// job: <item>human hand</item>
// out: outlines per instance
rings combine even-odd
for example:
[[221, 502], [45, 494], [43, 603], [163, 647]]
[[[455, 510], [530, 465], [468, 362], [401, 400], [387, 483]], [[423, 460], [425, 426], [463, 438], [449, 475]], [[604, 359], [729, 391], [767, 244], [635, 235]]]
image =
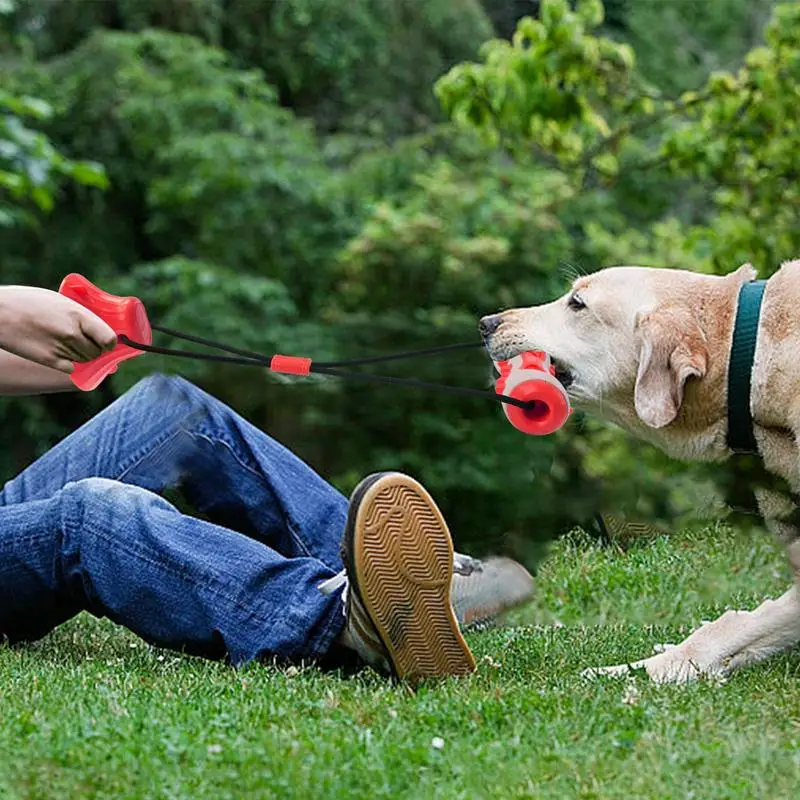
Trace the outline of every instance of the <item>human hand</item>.
[[0, 349], [45, 366], [67, 373], [73, 372], [73, 362], [87, 362], [114, 348], [118, 340], [113, 329], [99, 317], [76, 302], [56, 292], [41, 288], [22, 286], [0, 286]]

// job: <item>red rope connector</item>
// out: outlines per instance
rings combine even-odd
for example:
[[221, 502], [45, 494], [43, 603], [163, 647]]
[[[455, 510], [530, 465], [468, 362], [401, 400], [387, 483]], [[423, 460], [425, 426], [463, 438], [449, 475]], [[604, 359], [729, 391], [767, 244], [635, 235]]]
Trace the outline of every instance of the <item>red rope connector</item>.
[[274, 355], [271, 359], [269, 367], [271, 371], [279, 373], [303, 376], [309, 375], [311, 371], [312, 359], [301, 357], [278, 355]]

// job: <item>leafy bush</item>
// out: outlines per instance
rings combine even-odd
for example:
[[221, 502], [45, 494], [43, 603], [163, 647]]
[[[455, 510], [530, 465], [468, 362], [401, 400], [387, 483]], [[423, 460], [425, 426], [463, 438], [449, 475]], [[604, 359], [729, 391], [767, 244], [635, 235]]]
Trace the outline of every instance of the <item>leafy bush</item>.
[[41, 99], [23, 95], [15, 95], [0, 89], [0, 187], [3, 191], [0, 207], [0, 228], [15, 226], [19, 224], [36, 225], [39, 220], [28, 208], [47, 213], [53, 210], [55, 192], [62, 178], [69, 178], [81, 185], [106, 188], [107, 180], [102, 166], [94, 162], [71, 161], [55, 148], [45, 134], [29, 127], [30, 121], [41, 124], [52, 116], [52, 107]]
[[[26, 0], [0, 19], [13, 56], [0, 63], [4, 90], [0, 134], [0, 179], [17, 187], [13, 210], [39, 220], [39, 227], [3, 229], [3, 279], [55, 287], [67, 271], [83, 272], [113, 291], [141, 296], [156, 322], [254, 349], [340, 358], [477, 339], [476, 319], [498, 308], [543, 302], [566, 289], [568, 273], [613, 263], [637, 263], [725, 272], [750, 259], [766, 274], [800, 251], [796, 170], [800, 10], [793, 2], [777, 6], [764, 40], [734, 72], [712, 74], [703, 86], [672, 99], [669, 46], [635, 59], [632, 46], [669, 19], [669, 4], [614, 5], [610, 23], [599, 0], [546, 0], [530, 6], [539, 16], [520, 20], [512, 39], [476, 45], [491, 34], [486, 18], [474, 0], [453, 2], [288, 0], [284, 3], [128, 0], [91, 4]], [[742, 472], [679, 467], [615, 429], [576, 415], [564, 431], [545, 439], [525, 438], [505, 422], [497, 403], [336, 379], [279, 380], [259, 371], [145, 357], [135, 360], [92, 395], [0, 405], [6, 439], [0, 468], [8, 475], [147, 371], [172, 368], [196, 380], [282, 440], [346, 492], [364, 472], [385, 468], [410, 470], [431, 485], [464, 548], [513, 551], [534, 559], [534, 543], [606, 509], [665, 523], [715, 507], [719, 492], [741, 493]], [[477, 350], [395, 365], [391, 373], [454, 385], [491, 387], [490, 365]], [[738, 0], [726, 0], [737, 30], [719, 46], [720, 64], [746, 45], [748, 12]], [[710, 4], [692, 4], [699, 34], [711, 36], [721, 16]], [[60, 178], [103, 180], [84, 165], [101, 162], [110, 182], [104, 193]], [[442, 75], [435, 88], [450, 119], [437, 122], [432, 81], [452, 64], [477, 56]], [[16, 105], [23, 94], [40, 98], [54, 113], [29, 123], [43, 104]], [[494, 19], [515, 17], [501, 1], [486, 0]]]
[[84, 0], [19, 0], [11, 22], [14, 28], [25, 32], [41, 58], [73, 51], [94, 29], [105, 28], [135, 32], [155, 27], [198, 37], [210, 45], [224, 47], [238, 67], [260, 69], [280, 93], [281, 103], [310, 118], [326, 131], [350, 128], [397, 133], [411, 129], [440, 113], [431, 90], [432, 82], [453, 63], [474, 56], [481, 42], [491, 35], [492, 27], [477, 0], [351, 0], [343, 3], [336, 0], [238, 0], [234, 4], [216, 0], [115, 0], [87, 4]]

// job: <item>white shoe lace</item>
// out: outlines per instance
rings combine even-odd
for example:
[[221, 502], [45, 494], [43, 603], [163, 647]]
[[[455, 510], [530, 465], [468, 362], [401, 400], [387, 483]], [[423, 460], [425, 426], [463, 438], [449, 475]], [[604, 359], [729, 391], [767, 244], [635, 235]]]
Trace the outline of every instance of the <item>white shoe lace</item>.
[[345, 617], [346, 613], [349, 585], [349, 580], [347, 576], [346, 569], [342, 569], [340, 572], [318, 585], [319, 591], [324, 595], [330, 595], [341, 587], [343, 587], [341, 598], [342, 602], [342, 612]]
[[456, 575], [468, 576], [475, 572], [483, 572], [483, 565], [481, 561], [460, 553], [454, 553], [453, 568]]

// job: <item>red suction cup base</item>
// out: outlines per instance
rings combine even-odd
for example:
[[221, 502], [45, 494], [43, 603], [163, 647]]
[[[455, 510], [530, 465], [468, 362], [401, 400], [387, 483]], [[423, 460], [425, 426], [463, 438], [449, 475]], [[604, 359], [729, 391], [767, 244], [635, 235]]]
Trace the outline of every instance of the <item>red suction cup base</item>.
[[504, 407], [507, 418], [515, 428], [524, 433], [539, 436], [548, 435], [558, 430], [565, 424], [571, 413], [569, 401], [566, 391], [558, 384], [534, 378], [520, 383], [511, 391], [510, 396], [516, 399], [531, 403], [531, 407], [523, 408], [507, 404]]

